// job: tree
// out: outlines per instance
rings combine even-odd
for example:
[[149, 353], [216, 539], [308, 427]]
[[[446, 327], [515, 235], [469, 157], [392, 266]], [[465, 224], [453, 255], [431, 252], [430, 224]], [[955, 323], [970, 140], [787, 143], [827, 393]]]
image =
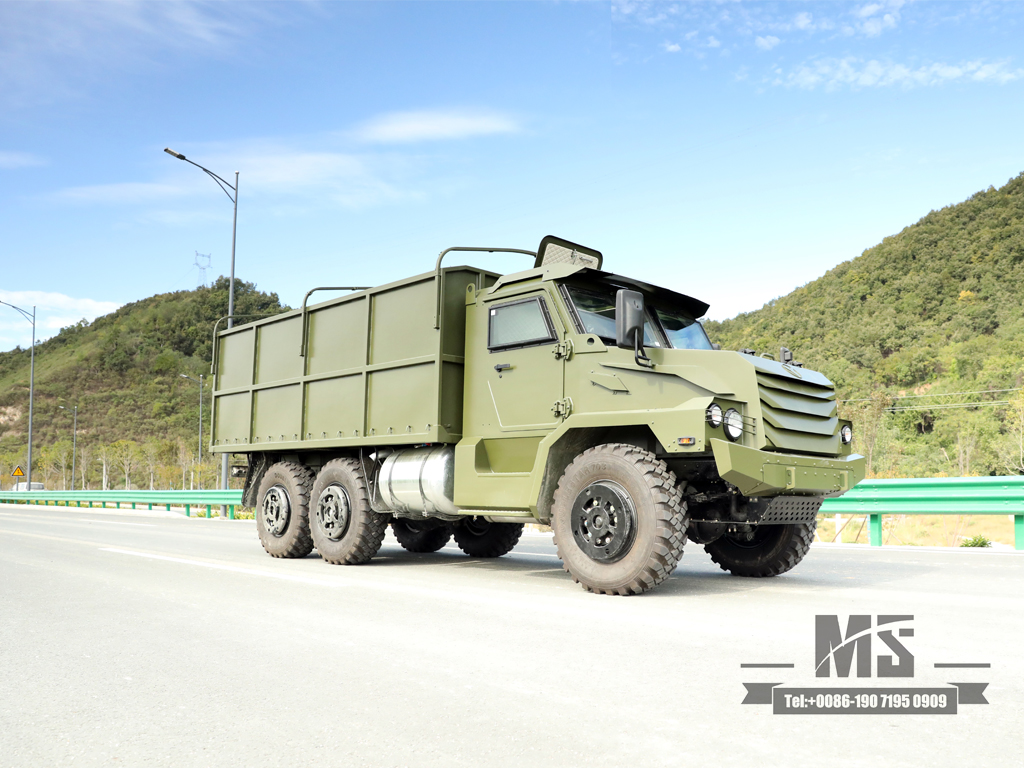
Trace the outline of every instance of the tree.
[[1020, 390], [1010, 401], [1004, 423], [1006, 431], [996, 445], [996, 451], [999, 468], [1011, 474], [1024, 474], [1024, 390]]
[[78, 446], [77, 469], [80, 474], [80, 490], [88, 490], [88, 470], [92, 461], [94, 460], [94, 451], [92, 446], [87, 443], [83, 443]]
[[61, 478], [61, 490], [67, 490], [68, 486], [68, 473], [71, 468], [72, 456], [73, 447], [71, 441], [62, 440], [55, 443], [51, 446], [47, 457], [52, 469], [55, 474], [60, 474]]
[[131, 490], [131, 472], [138, 465], [140, 458], [140, 452], [138, 444], [132, 440], [118, 440], [111, 446], [114, 458], [118, 466], [122, 471], [125, 477], [125, 490]]
[[157, 468], [159, 464], [160, 445], [154, 441], [147, 441], [141, 448], [140, 454], [149, 475], [149, 489], [154, 491], [154, 485]]
[[993, 441], [997, 428], [990, 411], [979, 409], [970, 411], [958, 409], [944, 415], [936, 424], [935, 431], [942, 451], [956, 476], [975, 476], [988, 472], [991, 459], [989, 448]]
[[97, 457], [102, 466], [102, 485], [101, 490], [105, 491], [109, 490], [109, 468], [114, 462], [114, 453], [113, 446], [106, 444], [101, 444], [97, 450]]
[[883, 425], [887, 411], [893, 402], [891, 396], [880, 390], [871, 393], [870, 398], [853, 403], [844, 404], [841, 415], [854, 422], [854, 450], [865, 455], [868, 474], [873, 476], [879, 471], [875, 466], [875, 451], [881, 429], [884, 433]]
[[182, 438], [178, 438], [177, 443], [177, 457], [178, 463], [181, 469], [182, 484], [180, 488], [185, 489], [186, 475], [192, 464], [192, 454], [186, 442]]

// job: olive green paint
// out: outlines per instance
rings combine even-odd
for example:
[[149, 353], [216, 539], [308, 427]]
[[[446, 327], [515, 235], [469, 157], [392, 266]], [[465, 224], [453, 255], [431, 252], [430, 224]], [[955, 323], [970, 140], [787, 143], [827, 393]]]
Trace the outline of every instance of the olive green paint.
[[[609, 346], [598, 337], [578, 332], [560, 289], [561, 282], [586, 269], [580, 265], [552, 264], [504, 276], [466, 267], [451, 267], [327, 301], [307, 309], [308, 354], [300, 356], [303, 317], [297, 310], [219, 333], [216, 353], [213, 452], [344, 452], [350, 449], [440, 443], [455, 445], [454, 502], [466, 513], [528, 514], [547, 521], [554, 487], [568, 461], [607, 434], [647, 435], [668, 458], [714, 460], [722, 477], [747, 495], [839, 495], [864, 477], [864, 459], [841, 445], [834, 392], [828, 379], [816, 372], [730, 351], [647, 348], [653, 369], [636, 364], [633, 351]], [[494, 311], [510, 303], [539, 301], [554, 340], [489, 350], [489, 323]], [[746, 428], [737, 443], [706, 422], [706, 409], [712, 402], [741, 412]]]

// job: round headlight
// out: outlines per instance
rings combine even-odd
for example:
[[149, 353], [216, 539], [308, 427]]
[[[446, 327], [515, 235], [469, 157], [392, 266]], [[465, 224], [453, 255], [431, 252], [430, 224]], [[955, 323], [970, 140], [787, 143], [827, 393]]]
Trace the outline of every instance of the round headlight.
[[852, 427], [848, 424], [842, 427], [840, 432], [841, 440], [843, 444], [848, 445], [852, 442]]
[[723, 413], [721, 408], [717, 403], [712, 403], [706, 410], [706, 419], [708, 424], [717, 429], [723, 423]]
[[736, 441], [741, 437], [743, 430], [743, 423], [741, 415], [737, 410], [730, 408], [724, 413], [724, 430], [727, 437], [732, 441]]

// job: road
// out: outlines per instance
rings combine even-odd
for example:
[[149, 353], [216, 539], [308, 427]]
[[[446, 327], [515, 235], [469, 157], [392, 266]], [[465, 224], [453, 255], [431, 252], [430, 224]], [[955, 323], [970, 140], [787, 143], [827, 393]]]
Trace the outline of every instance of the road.
[[[548, 536], [527, 535], [512, 554], [493, 561], [469, 559], [451, 545], [435, 555], [411, 555], [389, 537], [378, 558], [365, 566], [331, 567], [314, 554], [302, 560], [275, 560], [262, 553], [253, 523], [3, 505], [0, 518], [0, 765], [267, 766], [822, 766], [1016, 766], [1024, 764], [1024, 662], [1024, 556], [1014, 553], [816, 546], [796, 571], [771, 580], [742, 580], [719, 571], [699, 546], [690, 545], [677, 572], [655, 592], [630, 598], [589, 595], [562, 571]], [[987, 704], [961, 704], [956, 715], [775, 715], [769, 705], [742, 705], [745, 682], [781, 682], [796, 686], [940, 686], [963, 681], [988, 681]], [[914, 637], [902, 639], [917, 659], [914, 680], [814, 678], [814, 627], [816, 614], [867, 614], [912, 614]], [[991, 669], [934, 669], [935, 662], [991, 663]], [[741, 669], [741, 663], [793, 663], [793, 669]]]

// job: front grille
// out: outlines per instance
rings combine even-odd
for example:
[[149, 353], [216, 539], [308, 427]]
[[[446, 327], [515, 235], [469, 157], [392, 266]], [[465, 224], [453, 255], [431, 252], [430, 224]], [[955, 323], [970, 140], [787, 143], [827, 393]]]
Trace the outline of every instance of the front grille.
[[783, 451], [837, 455], [840, 450], [837, 409], [834, 390], [828, 380], [819, 374], [809, 371], [800, 379], [790, 376], [780, 364], [776, 372], [763, 364], [757, 366], [757, 377], [766, 438], [771, 442], [768, 448]]

